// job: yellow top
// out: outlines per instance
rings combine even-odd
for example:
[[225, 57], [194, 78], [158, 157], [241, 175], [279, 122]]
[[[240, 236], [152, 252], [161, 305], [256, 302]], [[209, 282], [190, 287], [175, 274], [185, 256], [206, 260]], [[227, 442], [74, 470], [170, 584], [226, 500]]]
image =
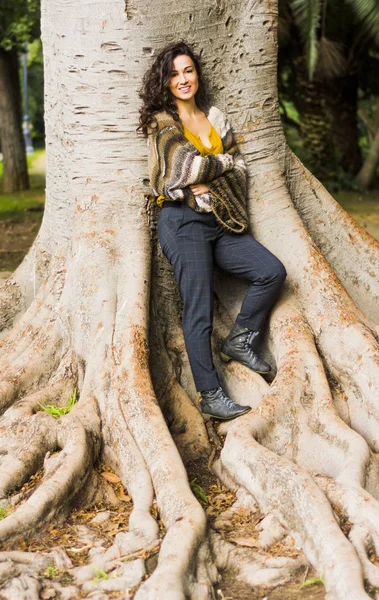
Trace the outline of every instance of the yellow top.
[[211, 124], [211, 129], [209, 135], [209, 141], [212, 145], [209, 147], [205, 146], [201, 140], [200, 136], [198, 136], [189, 131], [183, 123], [183, 128], [185, 137], [195, 146], [202, 156], [209, 154], [220, 154], [224, 153], [222, 141], [220, 137], [215, 128]]
[[[202, 141], [200, 137], [194, 134], [186, 128], [183, 123], [183, 128], [185, 137], [195, 146], [202, 156], [209, 154], [223, 154], [224, 152], [223, 144], [221, 138], [211, 123], [211, 128], [208, 140], [212, 146], [209, 147], [205, 146]], [[163, 202], [168, 199], [165, 196], [161, 195], [157, 198], [156, 202], [158, 206], [162, 206]]]

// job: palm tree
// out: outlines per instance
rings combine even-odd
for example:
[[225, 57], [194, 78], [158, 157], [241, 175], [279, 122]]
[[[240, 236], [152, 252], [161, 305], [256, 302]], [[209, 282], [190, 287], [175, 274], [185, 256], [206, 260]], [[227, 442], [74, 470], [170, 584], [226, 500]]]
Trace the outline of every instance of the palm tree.
[[296, 92], [294, 100], [301, 116], [302, 135], [308, 152], [308, 157], [313, 169], [321, 178], [328, 179], [335, 168], [337, 159], [344, 171], [356, 175], [361, 165], [361, 156], [358, 142], [357, 113], [358, 88], [367, 58], [372, 48], [379, 44], [379, 0], [285, 0], [281, 1], [281, 45], [291, 62], [296, 74]]

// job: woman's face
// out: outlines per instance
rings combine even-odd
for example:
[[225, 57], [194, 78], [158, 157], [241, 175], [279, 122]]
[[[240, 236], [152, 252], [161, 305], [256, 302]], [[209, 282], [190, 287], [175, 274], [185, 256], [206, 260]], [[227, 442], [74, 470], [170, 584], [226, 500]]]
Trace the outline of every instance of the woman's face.
[[194, 97], [198, 89], [198, 78], [195, 66], [191, 58], [186, 55], [179, 55], [174, 59], [169, 88], [174, 97], [180, 100], [187, 100]]

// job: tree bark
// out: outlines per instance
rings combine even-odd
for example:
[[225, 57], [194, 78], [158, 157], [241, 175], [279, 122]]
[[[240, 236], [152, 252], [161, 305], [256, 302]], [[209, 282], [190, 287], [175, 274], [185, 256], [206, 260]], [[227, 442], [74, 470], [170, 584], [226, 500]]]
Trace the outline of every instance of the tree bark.
[[309, 82], [304, 58], [300, 56], [295, 60], [296, 78], [296, 86], [295, 103], [300, 117], [301, 135], [305, 151], [308, 158], [308, 163], [316, 177], [324, 181], [328, 181], [335, 176], [337, 167], [335, 147], [335, 140], [332, 134], [332, 127], [329, 116], [325, 92], [325, 82], [321, 80], [315, 75], [313, 80]]
[[338, 162], [341, 166], [343, 171], [352, 175], [356, 175], [362, 166], [362, 158], [359, 144], [357, 114], [358, 116], [358, 75], [354, 74], [325, 81], [325, 89], [326, 109], [329, 115], [332, 138], [338, 151], [339, 158]]
[[3, 193], [9, 193], [29, 189], [29, 179], [26, 160], [25, 144], [22, 129], [21, 95], [18, 68], [18, 55], [16, 50], [6, 51], [0, 48], [0, 86], [1, 90], [0, 99], [0, 134], [1, 146], [3, 157]]
[[309, 157], [309, 163], [315, 176], [326, 181], [336, 176], [337, 169], [341, 168], [346, 173], [356, 175], [361, 167], [362, 161], [359, 144], [357, 116], [358, 108], [357, 104], [358, 84], [358, 78], [356, 74], [332, 79], [327, 79], [316, 73], [312, 81], [308, 80], [303, 58], [299, 57], [296, 62], [297, 90], [295, 101], [301, 120], [301, 131], [305, 150]]
[[[10, 512], [0, 523], [0, 540], [35, 530], [43, 523], [64, 518], [75, 503], [92, 501], [103, 493], [92, 466], [100, 458], [118, 473], [133, 502], [128, 531], [117, 533], [113, 546], [96, 545], [81, 568], [65, 567], [73, 577], [72, 595], [94, 593], [94, 567], [108, 573], [122, 565], [120, 576], [102, 584], [103, 594], [118, 591], [128, 599], [126, 564], [133, 563], [135, 600], [214, 599], [218, 573], [237, 560], [234, 548], [208, 527], [206, 515], [190, 489], [185, 463], [204, 455], [218, 456], [212, 470], [237, 494], [236, 506], [258, 506], [265, 517], [260, 548], [269, 548], [284, 535], [291, 535], [325, 582], [327, 597], [336, 600], [368, 600], [367, 586], [378, 586], [379, 574], [371, 555], [379, 553], [379, 497], [378, 438], [379, 348], [378, 343], [379, 245], [351, 220], [287, 148], [279, 116], [276, 80], [277, 5], [265, 0], [246, 5], [184, 0], [176, 10], [165, 0], [153, 15], [149, 3], [48, 1], [41, 6], [46, 82], [47, 204], [40, 232], [26, 259], [0, 294], [1, 323], [5, 333], [0, 343], [1, 506]], [[184, 37], [200, 51], [218, 103], [230, 116], [250, 174], [248, 208], [253, 234], [284, 262], [289, 276], [283, 294], [270, 317], [268, 349], [275, 363], [276, 377], [270, 384], [235, 361], [221, 367], [218, 345], [238, 312], [246, 285], [218, 272], [216, 279], [214, 357], [225, 389], [233, 399], [252, 407], [252, 411], [234, 422], [225, 423], [211, 436], [203, 421], [185, 350], [180, 324], [180, 301], [172, 270], [158, 247], [155, 231], [158, 210], [149, 201], [145, 140], [136, 135], [140, 80], [160, 46]], [[59, 561], [52, 552], [26, 561], [23, 553], [1, 553], [3, 593], [10, 597], [19, 577], [31, 598], [37, 598], [35, 573], [42, 561]], [[259, 581], [271, 586], [274, 570], [255, 553], [239, 559], [237, 576], [255, 585], [254, 566], [259, 563]], [[39, 408], [47, 404], [63, 405], [75, 386], [80, 397], [70, 413], [57, 420]], [[17, 490], [41, 467], [44, 477], [31, 496], [16, 504]], [[146, 578], [144, 560], [154, 548], [159, 553], [156, 569]], [[284, 561], [287, 574], [300, 563]], [[18, 567], [9, 569], [9, 559]]]

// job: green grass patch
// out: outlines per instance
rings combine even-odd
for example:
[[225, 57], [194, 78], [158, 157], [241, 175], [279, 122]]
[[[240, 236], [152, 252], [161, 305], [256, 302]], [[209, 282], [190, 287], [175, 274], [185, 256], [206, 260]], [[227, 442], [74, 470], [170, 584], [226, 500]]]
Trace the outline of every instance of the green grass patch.
[[[34, 154], [27, 157], [30, 182], [31, 186], [29, 190], [21, 191], [10, 194], [4, 194], [2, 191], [2, 181], [3, 165], [0, 161], [0, 220], [10, 220], [17, 222], [24, 221], [27, 209], [34, 209], [43, 208], [45, 199], [45, 176], [43, 172], [37, 170], [33, 173], [33, 165], [38, 158], [45, 152], [44, 149], [39, 149]], [[28, 211], [28, 217], [41, 221], [43, 211], [38, 212]]]
[[299, 588], [300, 589], [310, 586], [320, 584], [324, 585], [324, 580], [320, 577], [315, 577], [317, 578], [312, 578], [305, 581], [304, 582]]
[[202, 487], [198, 484], [196, 483], [197, 479], [195, 478], [190, 482], [190, 486], [191, 490], [196, 497], [204, 502], [208, 504], [208, 499], [206, 494]]
[[39, 404], [40, 409], [48, 414], [49, 414], [55, 418], [59, 418], [69, 413], [78, 401], [77, 393], [77, 389], [75, 387], [73, 391], [70, 395], [66, 406], [49, 405], [45, 405]]
[[53, 579], [59, 574], [59, 570], [56, 566], [52, 565], [50, 565], [46, 568], [45, 573], [48, 578]]
[[[45, 151], [45, 149], [43, 148], [38, 148], [40, 149], [36, 149], [34, 153], [29, 155], [27, 155], [27, 164], [28, 170], [29, 172], [33, 168], [36, 161]], [[0, 161], [0, 179], [2, 178], [3, 174], [3, 161]]]
[[104, 571], [100, 569], [95, 569], [95, 574], [94, 581], [98, 581], [105, 580], [109, 579], [109, 575]]
[[7, 509], [3, 507], [0, 507], [0, 520], [1, 520], [7, 517], [10, 513], [11, 512]]

